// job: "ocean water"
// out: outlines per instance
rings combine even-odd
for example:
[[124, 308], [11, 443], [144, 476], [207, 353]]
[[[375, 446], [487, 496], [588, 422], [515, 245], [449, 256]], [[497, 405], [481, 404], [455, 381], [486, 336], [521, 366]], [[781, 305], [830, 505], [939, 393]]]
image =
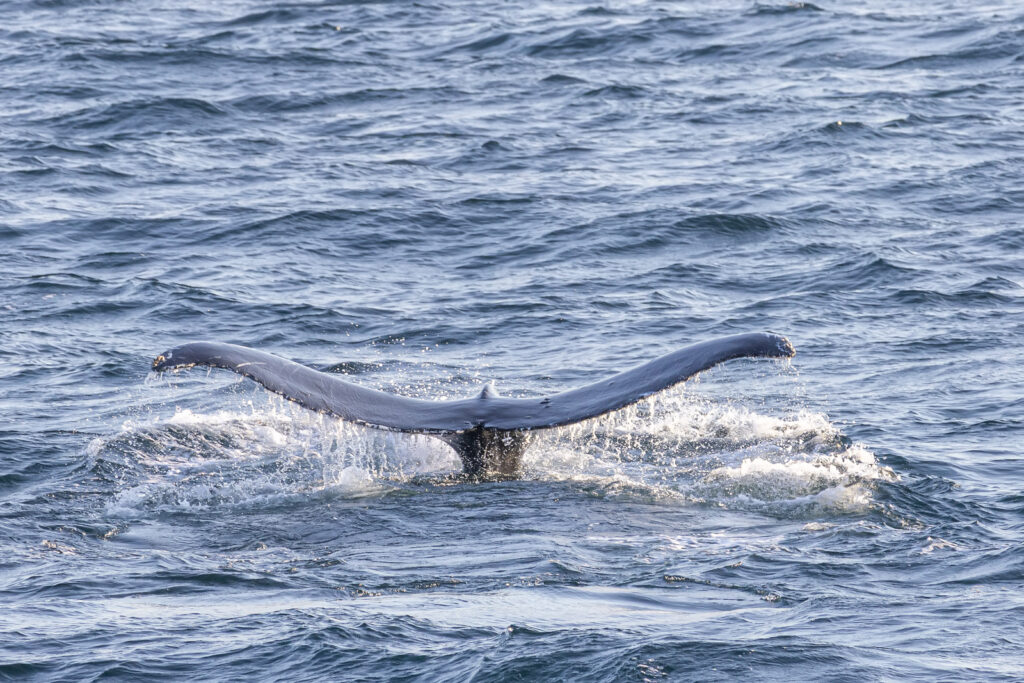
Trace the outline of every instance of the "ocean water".
[[[12, 680], [323, 680], [479, 681], [840, 680], [1022, 680], [1024, 669], [1024, 10], [1018, 2], [411, 2], [7, 0], [0, 9], [0, 675]], [[470, 396], [492, 379], [506, 395], [535, 396], [585, 384], [700, 340], [761, 329], [787, 335], [798, 351], [792, 361], [734, 360], [623, 412], [540, 435], [515, 482], [465, 482], [448, 447], [428, 437], [382, 433], [303, 410], [224, 370], [149, 376], [153, 356], [184, 341], [203, 339], [251, 345], [373, 387], [431, 399]]]

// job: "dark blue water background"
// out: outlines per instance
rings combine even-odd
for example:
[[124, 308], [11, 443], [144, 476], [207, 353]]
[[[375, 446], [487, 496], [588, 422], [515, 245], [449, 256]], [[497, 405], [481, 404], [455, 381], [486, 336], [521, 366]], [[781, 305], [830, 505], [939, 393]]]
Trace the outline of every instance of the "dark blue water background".
[[[0, 14], [0, 677], [73, 680], [146, 678], [399, 680], [1018, 679], [1024, 676], [1024, 399], [1024, 12], [1019, 4], [856, 0], [841, 3], [661, 2], [256, 2], [8, 0]], [[577, 386], [699, 340], [759, 329], [788, 334], [799, 352], [791, 363], [736, 360], [675, 391], [614, 416], [546, 434], [529, 452], [522, 481], [467, 483], [451, 478], [459, 462], [440, 442], [362, 429], [302, 410], [223, 370], [146, 379], [152, 356], [185, 340], [207, 339], [252, 345], [373, 386], [424, 397], [466, 397], [491, 379], [508, 395], [536, 395]]]

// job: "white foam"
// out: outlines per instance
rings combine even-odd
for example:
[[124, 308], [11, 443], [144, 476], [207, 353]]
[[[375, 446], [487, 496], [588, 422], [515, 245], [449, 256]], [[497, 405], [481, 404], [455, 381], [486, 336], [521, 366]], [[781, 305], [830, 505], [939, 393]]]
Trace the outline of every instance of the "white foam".
[[525, 460], [530, 476], [561, 480], [572, 479], [612, 494], [640, 495], [662, 501], [672, 500], [737, 509], [751, 509], [784, 515], [817, 512], [857, 513], [873, 506], [872, 494], [875, 484], [899, 479], [892, 469], [882, 466], [865, 446], [848, 442], [824, 414], [803, 411], [787, 416], [770, 416], [733, 404], [718, 405], [705, 401], [688, 401], [677, 395], [665, 401], [648, 401], [635, 408], [551, 434], [535, 446]]
[[823, 414], [802, 410], [792, 416], [783, 418], [761, 414], [735, 405], [718, 405], [707, 402], [678, 403], [676, 411], [667, 405], [653, 415], [653, 419], [631, 428], [654, 434], [669, 434], [677, 438], [697, 440], [710, 438], [735, 442], [753, 440], [778, 439], [792, 439], [807, 435], [820, 439], [834, 438], [839, 432]]
[[107, 451], [118, 451], [134, 471], [134, 480], [107, 505], [111, 515], [134, 515], [147, 510], [195, 510], [235, 506], [264, 506], [300, 502], [317, 497], [357, 497], [379, 495], [410, 477], [428, 473], [451, 471], [459, 467], [458, 460], [446, 445], [432, 439], [363, 428], [273, 400], [265, 407], [246, 411], [220, 410], [204, 413], [186, 409], [148, 423], [125, 421], [120, 434], [108, 440], [95, 440], [88, 448], [93, 458]]
[[[755, 510], [784, 515], [811, 512], [856, 512], [871, 508], [874, 485], [899, 478], [862, 445], [849, 443], [824, 414], [806, 411], [770, 416], [740, 405], [692, 399], [678, 393], [647, 400], [617, 413], [569, 427], [535, 433], [524, 458], [525, 476], [536, 479], [577, 482], [600, 495], [638, 497], [648, 500]], [[120, 451], [133, 471], [125, 489], [108, 505], [111, 513], [124, 514], [150, 509], [206, 509], [219, 506], [279, 504], [318, 496], [347, 497], [378, 495], [415, 476], [448, 474], [461, 468], [451, 448], [436, 439], [375, 430], [317, 414], [272, 397], [263, 405], [206, 412], [184, 409], [151, 421], [126, 421], [116, 438], [94, 440], [86, 449], [94, 459], [109, 451]]]
[[961, 548], [957, 544], [940, 538], [933, 539], [932, 537], [928, 537], [929, 544], [921, 550], [919, 554], [929, 554], [937, 550], [945, 549], [958, 550]]
[[778, 459], [773, 459], [769, 456], [744, 458], [737, 467], [725, 466], [717, 468], [708, 474], [707, 481], [718, 482], [731, 489], [753, 492], [762, 500], [775, 500], [803, 496], [834, 486], [852, 486], [875, 480], [893, 481], [896, 475], [887, 468], [879, 467], [870, 453], [860, 446], [853, 446], [840, 453], [821, 455], [809, 460], [801, 457]]

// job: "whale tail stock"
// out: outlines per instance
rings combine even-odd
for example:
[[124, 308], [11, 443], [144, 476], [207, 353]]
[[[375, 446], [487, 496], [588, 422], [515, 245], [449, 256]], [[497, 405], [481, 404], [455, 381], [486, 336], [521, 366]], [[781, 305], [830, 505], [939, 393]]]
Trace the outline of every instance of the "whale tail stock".
[[331, 414], [345, 420], [382, 429], [432, 435], [448, 443], [461, 458], [464, 472], [472, 476], [516, 476], [530, 431], [572, 424], [617, 410], [683, 381], [722, 362], [741, 357], [789, 358], [796, 352], [785, 337], [767, 333], [750, 333], [730, 336], [693, 345], [587, 386], [544, 397], [526, 398], [503, 398], [488, 384], [477, 397], [450, 401], [434, 401], [405, 397], [351, 383], [334, 374], [324, 373], [269, 353], [242, 346], [213, 342], [194, 342], [178, 346], [156, 357], [151, 368], [157, 372], [200, 365], [228, 369], [252, 379], [272, 391], [311, 410]]

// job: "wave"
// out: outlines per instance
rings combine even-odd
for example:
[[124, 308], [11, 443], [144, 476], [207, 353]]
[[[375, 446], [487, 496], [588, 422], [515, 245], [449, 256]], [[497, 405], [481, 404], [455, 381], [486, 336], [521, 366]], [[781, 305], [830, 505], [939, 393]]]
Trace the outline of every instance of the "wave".
[[113, 132], [130, 133], [134, 135], [155, 132], [163, 133], [172, 128], [207, 130], [214, 121], [226, 116], [228, 112], [217, 104], [206, 99], [189, 97], [146, 97], [100, 106], [84, 107], [71, 114], [62, 114], [47, 121], [61, 129], [76, 132], [103, 130]]

